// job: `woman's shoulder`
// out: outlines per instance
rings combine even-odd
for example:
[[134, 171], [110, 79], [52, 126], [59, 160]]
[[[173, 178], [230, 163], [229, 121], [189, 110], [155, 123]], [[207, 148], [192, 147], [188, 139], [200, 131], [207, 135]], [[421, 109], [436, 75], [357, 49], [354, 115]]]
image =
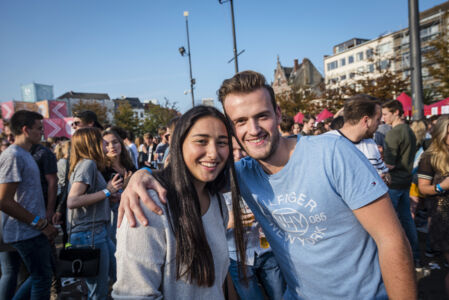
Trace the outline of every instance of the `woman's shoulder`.
[[[159, 198], [157, 193], [153, 190], [147, 190], [148, 194], [155, 204], [161, 208], [164, 214], [160, 215], [159, 215], [150, 210], [145, 204], [142, 200], [139, 200], [140, 207], [141, 207], [144, 214], [148, 221], [149, 226], [160, 228], [164, 228], [168, 226], [167, 219], [167, 212], [166, 205], [161, 202]], [[138, 219], [136, 223], [139, 223]]]
[[95, 167], [96, 169], [96, 164], [94, 160], [88, 159], [81, 159], [77, 164], [75, 168], [86, 168], [86, 169]]

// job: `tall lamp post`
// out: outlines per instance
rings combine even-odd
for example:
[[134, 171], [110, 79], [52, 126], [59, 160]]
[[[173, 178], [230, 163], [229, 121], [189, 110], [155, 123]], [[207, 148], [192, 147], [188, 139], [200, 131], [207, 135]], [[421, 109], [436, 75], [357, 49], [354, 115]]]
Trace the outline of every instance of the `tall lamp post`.
[[244, 52], [244, 50], [243, 50], [239, 53], [238, 54], [237, 48], [236, 37], [235, 26], [234, 11], [233, 4], [233, 0], [218, 0], [220, 4], [222, 4], [226, 2], [230, 2], [231, 13], [232, 21], [233, 42], [233, 46], [234, 58], [229, 61], [229, 62], [233, 60], [234, 60], [235, 66], [235, 73], [237, 73], [239, 72], [238, 63], [238, 56]]
[[188, 19], [189, 12], [188, 11], [184, 11], [184, 15], [186, 19], [186, 26], [187, 40], [187, 44], [188, 48], [187, 53], [184, 47], [181, 47], [178, 49], [182, 57], [183, 56], [186, 54], [188, 55], [189, 62], [190, 78], [190, 85], [191, 89], [190, 90], [192, 98], [192, 107], [194, 107], [194, 90], [195, 80], [196, 79], [192, 78], [192, 71], [191, 56], [190, 43], [189, 38]]
[[421, 62], [421, 51], [420, 38], [419, 19], [419, 15], [418, 0], [408, 0], [409, 12], [409, 28], [410, 44], [411, 64], [412, 68], [411, 77], [412, 99], [413, 103], [412, 107], [413, 119], [415, 120], [419, 120], [423, 119], [423, 96], [422, 85]]

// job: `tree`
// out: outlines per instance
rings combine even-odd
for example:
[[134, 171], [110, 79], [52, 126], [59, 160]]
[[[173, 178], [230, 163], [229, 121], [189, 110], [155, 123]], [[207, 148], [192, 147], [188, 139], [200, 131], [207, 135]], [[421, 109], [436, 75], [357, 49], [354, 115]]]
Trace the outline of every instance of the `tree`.
[[340, 93], [337, 89], [329, 90], [324, 90], [324, 84], [320, 85], [321, 92], [321, 96], [319, 97], [309, 89], [286, 93], [276, 95], [276, 100], [281, 109], [281, 112], [286, 115], [293, 117], [299, 112], [311, 114], [316, 116], [318, 114], [325, 108], [330, 111], [336, 113], [343, 105], [343, 100], [340, 95]]
[[76, 104], [73, 104], [72, 109], [73, 112], [78, 112], [82, 111], [87, 110], [93, 111], [97, 116], [97, 118], [100, 124], [106, 124], [108, 120], [107, 119], [107, 111], [106, 107], [102, 106], [99, 102], [95, 101], [88, 101], [80, 100], [80, 102]]
[[434, 85], [434, 89], [439, 93], [442, 98], [446, 98], [449, 97], [449, 43], [447, 34], [443, 34], [443, 35], [430, 42], [429, 47], [430, 50], [422, 54], [428, 61], [427, 67], [430, 75], [437, 83]]
[[139, 135], [143, 132], [141, 132], [142, 129], [140, 125], [139, 119], [135, 116], [132, 107], [129, 102], [125, 101], [121, 101], [114, 115], [115, 125], [121, 127], [125, 129], [133, 132], [134, 134]]
[[148, 132], [156, 135], [159, 128], [167, 125], [170, 120], [175, 117], [180, 115], [175, 103], [171, 103], [166, 97], [164, 105], [160, 105], [151, 103], [146, 104], [146, 111], [145, 113], [146, 117], [143, 124], [142, 128], [143, 132]]

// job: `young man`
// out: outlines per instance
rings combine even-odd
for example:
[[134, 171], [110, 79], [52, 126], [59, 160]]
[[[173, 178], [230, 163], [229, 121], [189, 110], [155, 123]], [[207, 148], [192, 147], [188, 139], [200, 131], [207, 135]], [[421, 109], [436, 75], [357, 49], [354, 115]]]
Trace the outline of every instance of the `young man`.
[[362, 152], [373, 166], [384, 181], [388, 185], [391, 179], [388, 168], [384, 164], [377, 146], [373, 139], [373, 135], [376, 131], [381, 121], [382, 115], [382, 107], [380, 103], [376, 98], [366, 95], [359, 94], [361, 95], [356, 95], [345, 101], [344, 108], [344, 123], [342, 128], [328, 132], [327, 134], [333, 134], [340, 135], [345, 137], [354, 144], [354, 146]]
[[[391, 299], [416, 299], [416, 286], [409, 247], [387, 193], [388, 189], [363, 155], [344, 137], [332, 135], [324, 135], [294, 139], [282, 138], [279, 133], [280, 109], [276, 104], [273, 91], [261, 74], [249, 70], [237, 74], [232, 78], [224, 81], [219, 91], [219, 97], [226, 113], [234, 127], [236, 138], [249, 156], [236, 163], [241, 194], [262, 227], [287, 283], [284, 299]], [[145, 188], [155, 188], [162, 199], [165, 195], [160, 186], [150, 176], [147, 171], [141, 170], [133, 177], [122, 197], [120, 215], [125, 211], [129, 224], [135, 224], [135, 220], [128, 207], [131, 198], [135, 214], [142, 224], [148, 223], [139, 210], [137, 196], [141, 197], [143, 203], [156, 212], [160, 211], [149, 198]]]
[[416, 138], [413, 132], [403, 120], [403, 108], [401, 103], [397, 100], [391, 100], [383, 104], [382, 112], [384, 123], [392, 126], [392, 129], [386, 133], [385, 138], [384, 160], [388, 168], [390, 169], [391, 179], [389, 194], [398, 216], [411, 245], [415, 262], [419, 266], [419, 257], [420, 255], [416, 227], [411, 215], [409, 193], [412, 180], [412, 172], [414, 159], [416, 151]]
[[39, 168], [29, 152], [33, 144], [39, 143], [42, 133], [42, 116], [38, 113], [22, 110], [15, 113], [11, 119], [11, 130], [15, 137], [15, 142], [3, 152], [0, 158], [0, 209], [2, 213], [3, 239], [5, 243], [9, 243], [18, 251], [30, 274], [32, 283], [31, 294], [31, 299], [49, 299], [52, 274], [51, 247], [50, 242], [57, 236], [57, 230], [47, 221], [45, 205], [41, 186]]
[[309, 114], [306, 114], [303, 119], [303, 128], [300, 134], [304, 136], [311, 135], [313, 135], [313, 131], [315, 122], [316, 121], [315, 117]]
[[103, 130], [103, 126], [98, 122], [97, 116], [95, 112], [87, 110], [83, 111], [74, 113], [72, 124], [71, 125], [74, 130], [76, 130], [80, 128], [93, 127], [99, 128], [99, 129]]

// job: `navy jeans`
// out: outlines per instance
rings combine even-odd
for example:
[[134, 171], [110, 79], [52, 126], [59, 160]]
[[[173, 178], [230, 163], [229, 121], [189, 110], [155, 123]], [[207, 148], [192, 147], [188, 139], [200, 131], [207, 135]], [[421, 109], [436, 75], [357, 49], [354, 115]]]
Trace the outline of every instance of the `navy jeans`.
[[285, 290], [286, 285], [277, 262], [272, 252], [270, 251], [260, 256], [255, 256], [254, 266], [247, 266], [248, 287], [244, 285], [243, 281], [239, 280], [238, 271], [238, 263], [234, 260], [230, 258], [230, 263], [229, 272], [236, 290], [240, 298], [240, 299], [251, 300], [264, 299], [263, 292], [258, 284], [262, 285], [269, 298], [274, 300], [281, 299]]
[[6, 252], [0, 252], [0, 264], [1, 268], [0, 287], [0, 299], [12, 299], [14, 295], [16, 289], [18, 273], [20, 268], [21, 260], [19, 253], [16, 251], [10, 251]]
[[411, 246], [414, 260], [417, 261], [420, 259], [420, 254], [417, 233], [415, 224], [411, 215], [410, 208], [409, 189], [390, 189], [388, 192], [399, 219]]
[[[39, 235], [39, 236], [29, 239], [13, 243], [12, 246], [16, 248], [30, 274], [31, 288], [31, 294], [28, 299], [28, 289], [24, 292], [27, 294], [26, 299], [36, 300], [41, 299], [50, 299], [50, 290], [52, 281], [53, 269], [52, 249], [48, 240], [43, 234]], [[24, 294], [20, 288], [13, 299], [23, 299]], [[23, 288], [27, 287], [27, 284], [23, 284]]]

